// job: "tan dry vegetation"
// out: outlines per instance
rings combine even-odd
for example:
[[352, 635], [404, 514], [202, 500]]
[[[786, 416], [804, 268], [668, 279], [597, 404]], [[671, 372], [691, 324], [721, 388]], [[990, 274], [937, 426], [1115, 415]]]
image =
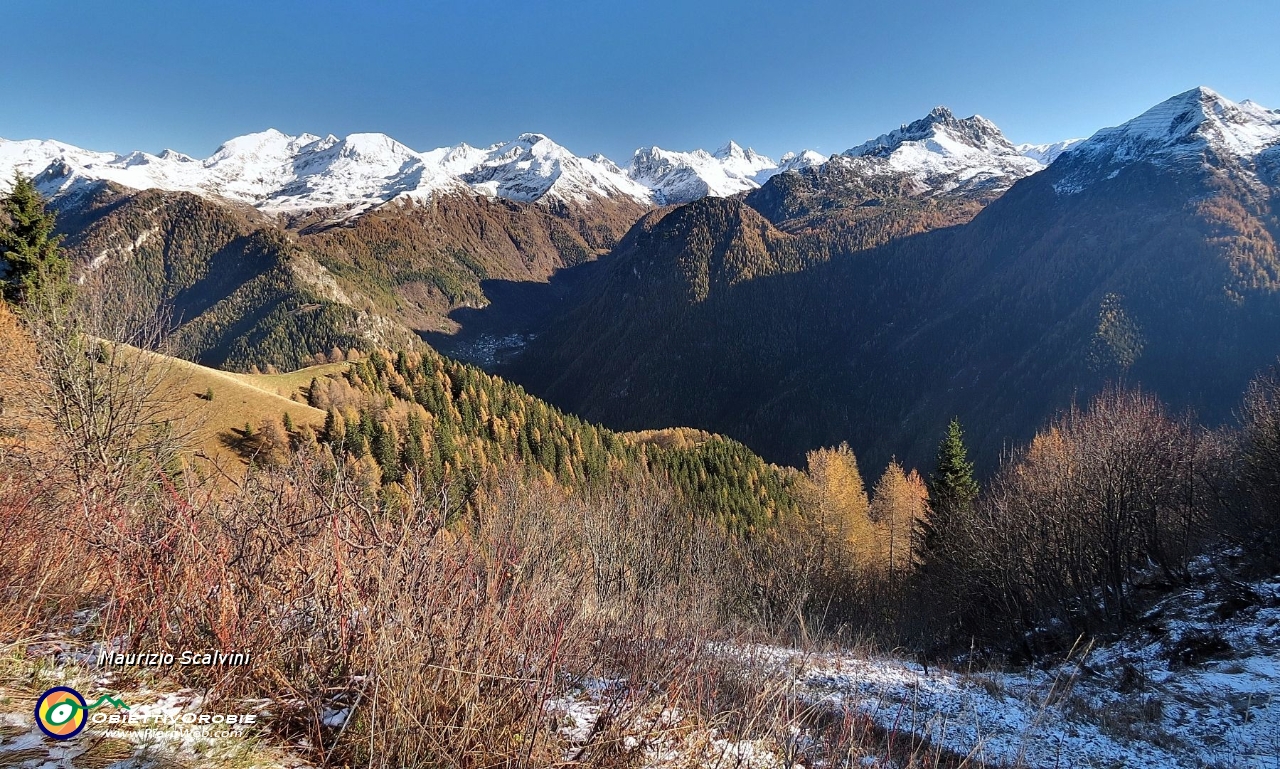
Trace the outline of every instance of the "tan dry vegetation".
[[[279, 423], [287, 413], [296, 427], [307, 425], [317, 430], [323, 426], [326, 413], [291, 397], [304, 389], [298, 382], [309, 383], [313, 377], [324, 378], [343, 369], [346, 364], [329, 364], [280, 375], [243, 375], [220, 371], [183, 360], [135, 349], [132, 354], [157, 357], [156, 364], [165, 367], [165, 389], [175, 397], [170, 405], [172, 417], [190, 426], [195, 432], [191, 448], [195, 453], [206, 456], [224, 467], [244, 467], [243, 453], [232, 447], [231, 440], [249, 424], [257, 431], [263, 423]], [[214, 396], [212, 402], [204, 398], [211, 390]]]
[[[314, 378], [326, 379], [343, 371], [347, 363], [327, 364], [277, 375], [253, 375], [224, 372], [173, 357], [120, 344], [119, 365], [146, 379], [154, 379], [155, 419], [171, 421], [176, 431], [184, 436], [183, 453], [211, 461], [224, 471], [239, 476], [246, 464], [246, 448], [238, 442], [247, 423], [257, 432], [264, 424], [279, 424], [287, 414], [297, 430], [306, 426], [316, 431], [324, 425], [325, 412], [307, 405], [306, 388]], [[0, 433], [0, 446], [49, 449], [46, 441], [53, 436], [47, 415], [38, 416], [32, 402], [41, 387], [36, 343], [8, 307], [0, 304], [0, 349], [4, 350], [0, 373], [0, 413], [12, 420], [5, 431]]]
[[[247, 667], [169, 669], [165, 685], [197, 687], [214, 703], [268, 699], [273, 738], [307, 746], [307, 758], [323, 764], [384, 767], [627, 766], [678, 743], [714, 764], [719, 735], [784, 745], [795, 725], [821, 716], [787, 694], [777, 675], [747, 669], [713, 645], [769, 638], [768, 628], [803, 624], [816, 531], [789, 519], [754, 545], [733, 538], [711, 518], [691, 515], [667, 483], [652, 474], [619, 472], [605, 485], [573, 491], [502, 465], [469, 482], [432, 485], [411, 474], [390, 494], [379, 493], [377, 475], [313, 442], [286, 443], [277, 461], [248, 467], [236, 485], [220, 487], [180, 460], [184, 435], [155, 434], [174, 395], [214, 388], [211, 410], [228, 401], [217, 389], [234, 383], [249, 396], [262, 392], [237, 378], [123, 346], [108, 346], [52, 322], [39, 327], [36, 374], [17, 382], [32, 397], [23, 402], [56, 438], [42, 452], [0, 457], [0, 643], [17, 656], [92, 650], [91, 641], [117, 638], [125, 650], [216, 649], [251, 653]], [[586, 731], [571, 728], [563, 713], [567, 701], [595, 713]], [[90, 408], [66, 399], [87, 385], [106, 396]], [[87, 419], [119, 426], [110, 432], [77, 431]], [[66, 377], [50, 376], [49, 361], [65, 360]], [[269, 409], [294, 402], [264, 392]], [[350, 714], [341, 724], [326, 718], [341, 708]], [[20, 415], [6, 410], [4, 427]]]
[[314, 378], [322, 379], [340, 375], [346, 371], [348, 364], [343, 362], [311, 366], [290, 372], [275, 374], [249, 374], [213, 371], [226, 375], [239, 382], [259, 390], [275, 394], [294, 401], [305, 402], [308, 395], [307, 389]]

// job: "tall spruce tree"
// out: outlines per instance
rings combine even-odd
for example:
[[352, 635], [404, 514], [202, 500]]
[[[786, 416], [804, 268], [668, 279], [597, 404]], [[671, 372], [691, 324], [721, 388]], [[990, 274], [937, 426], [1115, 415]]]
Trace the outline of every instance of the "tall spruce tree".
[[55, 215], [45, 209], [45, 202], [30, 179], [19, 174], [15, 176], [12, 191], [0, 201], [5, 221], [0, 222], [0, 280], [4, 298], [15, 303], [27, 301], [37, 296], [53, 298], [69, 286], [70, 264], [58, 247], [61, 237], [54, 234]]
[[917, 547], [922, 566], [940, 558], [949, 550], [958, 526], [978, 496], [979, 488], [973, 474], [973, 465], [968, 459], [961, 426], [958, 419], [953, 419], [939, 445], [934, 470], [928, 481], [929, 513], [920, 523], [917, 538]]

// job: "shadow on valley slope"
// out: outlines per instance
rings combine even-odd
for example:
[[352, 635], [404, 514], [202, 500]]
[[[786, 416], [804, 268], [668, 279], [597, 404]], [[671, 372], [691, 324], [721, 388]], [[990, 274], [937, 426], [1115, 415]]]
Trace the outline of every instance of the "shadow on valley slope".
[[461, 327], [454, 333], [419, 331], [419, 337], [443, 354], [481, 367], [491, 372], [499, 365], [510, 361], [524, 349], [525, 345], [559, 313], [571, 306], [573, 294], [599, 270], [600, 262], [594, 261], [556, 270], [548, 282], [497, 280], [481, 281], [481, 288], [490, 303], [482, 308], [463, 307], [453, 310], [448, 316]]

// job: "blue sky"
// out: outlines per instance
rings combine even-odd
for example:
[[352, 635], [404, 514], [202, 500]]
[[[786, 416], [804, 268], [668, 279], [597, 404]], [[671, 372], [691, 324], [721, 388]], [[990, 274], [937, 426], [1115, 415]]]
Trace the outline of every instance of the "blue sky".
[[1088, 135], [1195, 85], [1209, 85], [1229, 97], [1280, 108], [1280, 1], [1223, 2], [1084, 0], [1069, 2], [897, 2], [662, 0], [391, 2], [191, 1], [83, 2], [0, 0], [4, 52], [0, 59], [0, 137], [55, 138], [92, 149], [157, 151], [169, 147], [203, 158], [229, 137], [272, 126], [290, 133], [381, 131], [419, 150], [465, 142], [483, 146], [529, 130], [545, 133], [579, 154], [601, 152], [622, 161], [639, 145], [713, 149], [729, 138], [776, 157], [793, 148], [838, 152], [946, 104], [959, 114], [983, 113], [1018, 143]]

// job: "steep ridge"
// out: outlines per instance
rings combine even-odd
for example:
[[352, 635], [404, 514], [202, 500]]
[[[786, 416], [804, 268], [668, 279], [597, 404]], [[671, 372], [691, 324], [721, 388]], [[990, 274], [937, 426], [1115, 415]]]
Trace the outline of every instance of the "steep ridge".
[[457, 327], [448, 314], [461, 307], [483, 307], [488, 301], [481, 283], [492, 280], [545, 282], [556, 270], [588, 262], [607, 252], [647, 209], [629, 198], [599, 199], [588, 205], [565, 203], [542, 205], [471, 195], [459, 195], [386, 206], [338, 226], [302, 230], [298, 239], [327, 269], [374, 300], [378, 310], [417, 332], [452, 331]]
[[1175, 171], [1196, 172], [1207, 167], [1229, 171], [1235, 180], [1250, 184], [1275, 183], [1274, 168], [1280, 153], [1280, 110], [1269, 110], [1248, 100], [1237, 104], [1206, 87], [1199, 87], [1170, 98], [1137, 117], [1117, 127], [1104, 129], [1074, 147], [1070, 155], [1072, 169], [1054, 187], [1062, 194], [1076, 194], [1097, 183], [1111, 179], [1134, 164], [1146, 164]]
[[1045, 165], [1033, 157], [1026, 156], [1010, 143], [993, 123], [978, 115], [963, 119], [957, 118], [945, 107], [939, 106], [923, 118], [846, 151], [844, 155], [864, 176], [902, 174], [915, 182], [917, 194], [972, 190], [1003, 190], [1017, 180], [1041, 170]]
[[417, 332], [449, 330], [448, 312], [458, 307], [485, 305], [482, 280], [544, 281], [557, 269], [589, 261], [608, 250], [646, 208], [627, 200], [602, 200], [590, 207], [571, 204], [527, 204], [467, 194], [381, 208], [337, 226], [288, 229], [277, 219], [196, 195], [150, 190], [136, 193], [108, 185], [63, 205], [59, 218], [86, 298], [97, 300], [108, 313], [140, 322], [157, 313], [172, 316], [178, 352], [198, 362], [244, 370], [254, 365], [293, 369], [333, 349], [414, 345]]
[[[633, 332], [606, 354], [573, 329], [589, 316], [594, 327], [614, 328], [609, 308], [625, 306], [630, 296], [620, 282], [599, 282], [579, 307], [533, 342], [509, 373], [559, 405], [608, 424], [631, 428], [683, 424], [733, 435], [775, 461], [797, 461], [807, 448], [848, 440], [872, 465], [887, 462], [891, 452], [913, 464], [925, 461], [949, 417], [982, 426], [977, 455], [990, 468], [1005, 440], [1025, 440], [1044, 417], [1119, 377], [1153, 389], [1177, 407], [1195, 407], [1210, 421], [1227, 417], [1249, 376], [1280, 354], [1280, 268], [1272, 139], [1274, 111], [1231, 104], [1203, 88], [1180, 97], [1186, 109], [1164, 104], [1116, 129], [1107, 129], [1061, 155], [1047, 170], [1017, 181], [983, 209], [978, 205], [996, 180], [931, 162], [893, 174], [893, 153], [920, 132], [908, 127], [893, 141], [868, 142], [846, 176], [834, 178], [831, 166], [773, 180], [746, 199], [782, 230], [837, 246], [799, 271], [774, 273], [726, 286], [695, 302], [674, 285], [665, 294], [668, 304], [685, 297], [677, 312], [650, 298], [644, 333]], [[838, 239], [829, 230], [849, 226], [847, 210], [873, 199], [904, 207], [928, 200], [960, 221], [954, 226], [901, 228], [897, 233]], [[663, 243], [657, 253], [682, 253], [733, 234], [732, 226]], [[610, 257], [610, 275], [643, 274], [647, 254], [621, 248]], [[947, 127], [947, 117], [934, 113], [922, 123]], [[844, 197], [847, 209], [823, 206]]]
[[877, 246], [896, 238], [966, 222], [1017, 180], [1043, 169], [1043, 164], [1012, 145], [996, 126], [978, 115], [960, 120], [944, 107], [938, 107], [921, 119], [855, 147], [821, 165], [800, 169], [795, 173], [776, 175], [747, 197], [747, 201], [779, 227], [790, 232], [807, 232], [825, 241], [836, 251], [853, 251]]

